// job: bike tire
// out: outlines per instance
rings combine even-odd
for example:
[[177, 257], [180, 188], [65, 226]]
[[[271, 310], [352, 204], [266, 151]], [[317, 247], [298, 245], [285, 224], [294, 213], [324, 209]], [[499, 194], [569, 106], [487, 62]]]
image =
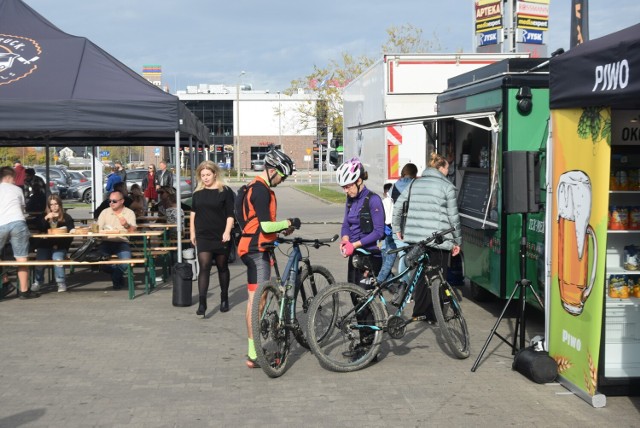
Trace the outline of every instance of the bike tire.
[[[352, 284], [341, 283], [324, 290], [313, 299], [309, 312], [309, 319], [307, 337], [311, 350], [323, 368], [338, 372], [350, 372], [358, 370], [366, 366], [377, 356], [386, 322], [386, 312], [381, 302], [375, 299], [366, 303], [368, 292], [362, 288]], [[358, 321], [353, 308], [365, 306], [371, 311], [370, 321]], [[365, 330], [365, 323], [374, 327], [373, 329], [366, 328], [370, 332], [364, 346], [360, 345], [363, 340], [360, 332]], [[322, 340], [318, 340], [319, 332], [325, 336]]]
[[454, 355], [459, 359], [465, 359], [469, 357], [470, 353], [470, 337], [466, 322], [463, 316], [460, 304], [452, 287], [446, 281], [442, 282], [440, 278], [436, 278], [431, 281], [431, 286], [430, 286], [434, 312], [443, 337]]
[[[296, 290], [295, 303], [295, 311], [297, 323], [297, 327], [293, 331], [296, 341], [305, 348], [309, 350], [309, 345], [306, 339], [309, 309], [314, 298], [323, 290], [330, 286], [335, 285], [336, 281], [329, 270], [321, 266], [311, 266], [311, 270], [305, 269], [301, 272], [300, 279], [300, 287]], [[320, 333], [317, 340], [322, 340], [325, 335]]]
[[258, 364], [269, 377], [275, 378], [284, 374], [287, 369], [290, 351], [289, 330], [280, 316], [280, 310], [281, 302], [284, 297], [275, 279], [262, 283], [255, 292], [252, 308], [251, 319], [251, 325]]

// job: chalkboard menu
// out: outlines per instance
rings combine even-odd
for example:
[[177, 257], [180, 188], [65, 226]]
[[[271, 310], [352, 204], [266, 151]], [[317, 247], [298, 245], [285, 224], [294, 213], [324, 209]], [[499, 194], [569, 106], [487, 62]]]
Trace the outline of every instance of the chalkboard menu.
[[[465, 171], [463, 178], [461, 187], [458, 198], [458, 207], [462, 224], [469, 227], [478, 228], [494, 229], [498, 226], [494, 224], [488, 224], [485, 222], [485, 215], [489, 201], [491, 187], [489, 170], [480, 172], [472, 171]], [[486, 218], [491, 223], [488, 214]]]

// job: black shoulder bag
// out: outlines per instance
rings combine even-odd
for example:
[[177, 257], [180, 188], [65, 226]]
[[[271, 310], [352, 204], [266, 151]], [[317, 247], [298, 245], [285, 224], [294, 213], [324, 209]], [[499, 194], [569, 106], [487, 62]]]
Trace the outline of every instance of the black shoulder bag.
[[407, 219], [409, 208], [410, 199], [411, 191], [412, 186], [415, 181], [415, 179], [411, 181], [407, 198], [403, 203], [402, 207], [401, 222], [401, 226], [400, 230], [403, 235]]
[[104, 255], [99, 251], [100, 241], [96, 238], [91, 237], [87, 239], [81, 246], [70, 255], [70, 259], [74, 261], [83, 262], [93, 262], [107, 260], [109, 259], [109, 256]]

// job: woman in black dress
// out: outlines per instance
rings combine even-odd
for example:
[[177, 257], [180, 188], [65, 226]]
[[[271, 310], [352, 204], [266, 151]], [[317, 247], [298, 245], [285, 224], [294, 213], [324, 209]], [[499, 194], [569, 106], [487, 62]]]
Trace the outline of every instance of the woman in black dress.
[[232, 227], [234, 223], [234, 196], [232, 190], [223, 183], [219, 168], [213, 161], [204, 161], [198, 167], [196, 173], [198, 184], [193, 194], [190, 218], [190, 239], [197, 251], [200, 270], [198, 276], [199, 306], [196, 314], [205, 317], [207, 306], [207, 297], [211, 269], [214, 259], [217, 268], [221, 291], [221, 300], [220, 311], [225, 312], [229, 311], [228, 294], [230, 275], [228, 265], [228, 261]]

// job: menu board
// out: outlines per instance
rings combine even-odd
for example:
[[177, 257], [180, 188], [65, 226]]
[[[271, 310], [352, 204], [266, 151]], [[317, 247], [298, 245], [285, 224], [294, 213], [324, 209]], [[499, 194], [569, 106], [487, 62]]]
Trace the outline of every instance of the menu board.
[[486, 217], [489, 221], [489, 216], [485, 216], [489, 202], [491, 185], [489, 170], [480, 172], [470, 171], [466, 170], [464, 174], [461, 187], [458, 198], [458, 207], [462, 224], [469, 227], [476, 228], [495, 229], [497, 225], [488, 221], [484, 222]]

